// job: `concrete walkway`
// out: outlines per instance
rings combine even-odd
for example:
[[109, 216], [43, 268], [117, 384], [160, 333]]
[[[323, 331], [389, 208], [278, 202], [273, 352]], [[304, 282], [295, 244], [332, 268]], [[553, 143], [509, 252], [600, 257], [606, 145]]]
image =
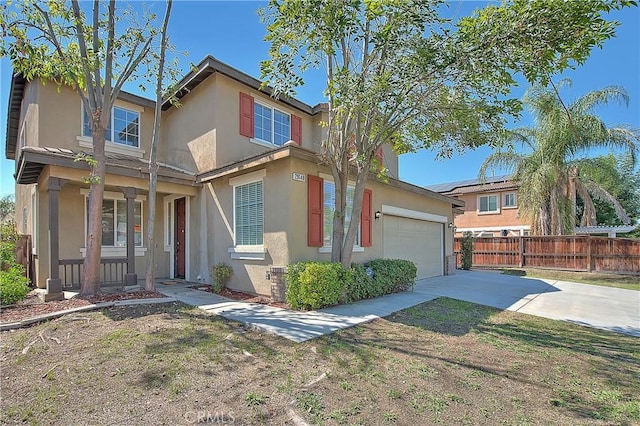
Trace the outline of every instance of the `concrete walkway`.
[[457, 275], [425, 279], [417, 282], [413, 292], [406, 292], [310, 312], [299, 312], [258, 304], [235, 301], [210, 293], [189, 288], [192, 284], [157, 285], [157, 291], [182, 302], [229, 319], [239, 321], [261, 330], [267, 331], [297, 342], [301, 342], [389, 315], [397, 311], [443, 296], [504, 309], [545, 317], [632, 335], [640, 337], [640, 292], [588, 285], [504, 275], [495, 272], [475, 271], [458, 271]]
[[640, 337], [640, 291], [622, 289], [569, 282], [503, 275], [496, 271], [457, 271], [456, 275], [448, 277], [438, 277], [421, 281], [416, 284], [416, 292], [427, 295], [444, 296], [499, 308], [552, 319], [568, 321], [577, 324], [631, 335]]

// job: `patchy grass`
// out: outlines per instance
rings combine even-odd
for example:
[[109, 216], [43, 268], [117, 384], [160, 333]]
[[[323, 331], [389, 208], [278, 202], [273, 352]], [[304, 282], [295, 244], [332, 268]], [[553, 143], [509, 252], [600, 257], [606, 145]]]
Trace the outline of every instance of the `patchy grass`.
[[561, 281], [567, 281], [587, 284], [626, 289], [640, 291], [640, 276], [596, 273], [563, 271], [527, 268], [523, 269], [502, 269], [503, 274], [523, 276]]
[[440, 298], [362, 326], [300, 344], [247, 329], [239, 324], [178, 304], [121, 307], [63, 318], [37, 326], [0, 334], [2, 367], [0, 424], [190, 424], [218, 420], [243, 424], [291, 424], [291, 411], [310, 423], [330, 425], [435, 424], [595, 424], [629, 425], [640, 423], [640, 339], [445, 298]]

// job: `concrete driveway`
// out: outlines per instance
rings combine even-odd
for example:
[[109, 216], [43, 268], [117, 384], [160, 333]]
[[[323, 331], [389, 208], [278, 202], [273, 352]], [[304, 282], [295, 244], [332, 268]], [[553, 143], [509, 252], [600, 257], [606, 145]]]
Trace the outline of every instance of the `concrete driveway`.
[[507, 275], [492, 271], [456, 271], [455, 275], [421, 280], [416, 283], [415, 292], [425, 296], [443, 296], [523, 313], [554, 319], [567, 321], [583, 325], [632, 335], [640, 337], [640, 292], [637, 291], [543, 279], [537, 279]]

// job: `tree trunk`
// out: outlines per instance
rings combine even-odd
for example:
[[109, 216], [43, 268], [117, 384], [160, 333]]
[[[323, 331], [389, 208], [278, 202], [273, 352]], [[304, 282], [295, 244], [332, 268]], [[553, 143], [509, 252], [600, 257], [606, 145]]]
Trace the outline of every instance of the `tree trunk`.
[[343, 250], [344, 233], [346, 210], [346, 204], [348, 180], [349, 176], [348, 171], [348, 153], [343, 152], [340, 161], [341, 165], [340, 169], [332, 168], [332, 174], [334, 179], [335, 189], [335, 204], [333, 222], [332, 245], [331, 262], [341, 262], [344, 255]]
[[344, 228], [346, 208], [346, 201], [348, 177], [344, 175], [347, 173], [340, 173], [336, 176], [334, 173], [335, 195], [335, 201], [333, 221], [332, 245], [331, 262], [341, 262], [343, 255], [342, 251], [344, 236]]
[[155, 250], [154, 235], [156, 211], [156, 198], [157, 176], [158, 169], [157, 160], [157, 148], [159, 140], [162, 100], [163, 101], [162, 87], [167, 39], [167, 28], [172, 6], [172, 0], [167, 0], [166, 10], [161, 35], [160, 55], [158, 67], [158, 72], [156, 84], [156, 101], [153, 134], [150, 152], [149, 171], [148, 217], [147, 226], [147, 256], [145, 280], [145, 289], [150, 291], [155, 290], [154, 268], [155, 266]]
[[343, 246], [342, 253], [342, 258], [341, 262], [346, 269], [349, 269], [351, 266], [353, 250], [360, 225], [363, 199], [368, 174], [367, 170], [360, 171], [356, 177], [356, 182], [353, 201], [351, 218], [349, 226]]
[[[102, 237], [102, 210], [106, 169], [105, 140], [105, 126], [102, 125], [98, 116], [92, 116], [93, 157], [95, 162], [92, 166], [92, 173], [88, 205], [88, 225], [86, 243], [86, 256], [84, 262], [84, 279], [81, 286], [80, 296], [85, 296], [94, 295], [98, 293], [100, 286], [100, 268]], [[105, 114], [103, 111], [100, 115]]]

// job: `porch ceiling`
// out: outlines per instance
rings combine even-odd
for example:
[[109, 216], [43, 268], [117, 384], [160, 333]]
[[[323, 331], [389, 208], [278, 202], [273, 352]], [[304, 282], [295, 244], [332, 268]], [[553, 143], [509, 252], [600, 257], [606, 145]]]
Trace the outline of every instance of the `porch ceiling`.
[[[84, 162], [75, 162], [78, 152], [66, 149], [43, 147], [24, 147], [21, 151], [15, 176], [17, 184], [31, 184], [36, 183], [44, 167], [48, 165], [54, 165], [76, 169], [89, 170], [89, 166]], [[148, 163], [144, 160], [121, 155], [107, 155], [106, 173], [110, 174], [144, 179], [148, 179]], [[158, 171], [158, 180], [160, 181], [192, 186], [197, 186], [195, 174], [189, 174], [161, 164]]]

